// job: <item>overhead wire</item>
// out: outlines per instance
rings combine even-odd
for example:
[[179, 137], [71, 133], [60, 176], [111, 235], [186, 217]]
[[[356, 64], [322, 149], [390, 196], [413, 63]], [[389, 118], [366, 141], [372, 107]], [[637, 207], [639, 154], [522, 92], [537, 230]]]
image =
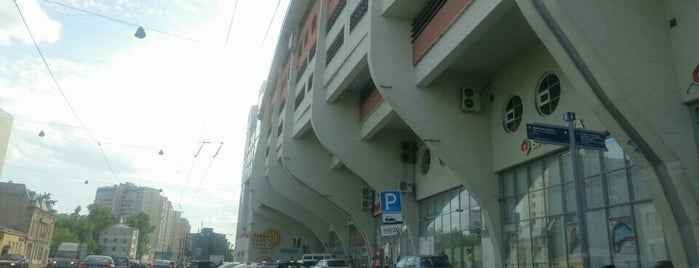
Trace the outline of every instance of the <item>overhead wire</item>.
[[[178, 204], [180, 207], [180, 211], [183, 212], [182, 208], [181, 206], [184, 193], [189, 183], [191, 176], [195, 163], [195, 161], [199, 153], [195, 153], [190, 164], [188, 172], [185, 180], [185, 184], [181, 192], [178, 200]], [[206, 121], [200, 132], [199, 136], [198, 141], [201, 141], [203, 137], [204, 132], [206, 128]]]
[[276, 17], [276, 14], [280, 5], [281, 1], [282, 0], [278, 0], [278, 1], [273, 14], [268, 25], [263, 38], [262, 42], [263, 46], [265, 42], [272, 24], [274, 21]]
[[239, 0], [236, 0], [234, 6], [228, 29], [224, 46], [224, 50], [226, 48], [228, 44], [231, 31], [234, 21], [237, 9], [238, 1]]
[[100, 152], [105, 162], [114, 178], [117, 182], [121, 183], [121, 182], [108, 159], [100, 143], [86, 126], [68, 99], [59, 83], [56, 78], [37, 42], [30, 28], [27, 23], [26, 19], [21, 11], [21, 9], [18, 4], [17, 0], [13, 0], [17, 10], [29, 34], [36, 49], [54, 84], [61, 94], [61, 95], [66, 102], [68, 107], [82, 127], [93, 141], [97, 143]]
[[218, 155], [224, 144], [224, 140], [232, 124], [228, 124], [221, 137], [220, 141], [219, 146], [216, 151], [213, 155], [199, 183], [195, 191], [187, 204], [187, 206], [189, 206], [196, 196], [201, 188], [204, 182], [207, 178], [210, 170], [213, 165], [214, 161]]
[[[82, 12], [109, 20], [129, 26], [135, 27], [140, 26], [147, 30], [175, 37], [192, 41], [199, 42], [199, 40], [192, 38], [173, 33], [161, 30], [154, 28], [148, 27], [131, 22], [126, 21], [121, 19], [115, 18], [87, 10], [62, 3], [51, 0], [42, 0], [59, 6], [78, 11]], [[15, 1], [17, 0], [12, 0]]]

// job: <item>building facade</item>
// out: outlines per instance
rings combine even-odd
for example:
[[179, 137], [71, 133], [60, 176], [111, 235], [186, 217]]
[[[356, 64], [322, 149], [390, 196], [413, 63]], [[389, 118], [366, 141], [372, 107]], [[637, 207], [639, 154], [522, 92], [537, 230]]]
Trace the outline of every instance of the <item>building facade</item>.
[[[249, 260], [277, 259], [307, 252], [326, 252], [350, 257], [363, 266], [377, 256], [381, 266], [395, 264], [399, 255], [446, 253], [459, 267], [578, 267], [583, 266], [652, 267], [657, 260], [670, 260], [678, 267], [699, 267], [699, 182], [693, 178], [699, 177], [699, 52], [694, 48], [699, 42], [693, 26], [699, 19], [692, 14], [699, 4], [691, 1], [573, 1], [519, 0], [497, 1], [469, 0], [407, 1], [291, 0], [267, 80], [263, 85], [257, 116], [255, 147], [249, 173], [244, 173], [238, 233], [235, 253]], [[565, 142], [545, 143], [533, 133], [533, 126], [567, 130], [569, 123], [576, 133], [596, 131], [594, 145], [570, 152]], [[388, 190], [401, 192], [402, 202], [400, 232], [387, 234], [378, 193]], [[578, 135], [579, 142], [590, 145], [590, 141]], [[577, 115], [566, 122], [568, 111]]]
[[106, 255], [114, 257], [122, 257], [130, 259], [134, 259], [136, 255], [138, 239], [139, 234], [138, 229], [132, 228], [123, 224], [117, 224], [106, 227], [101, 233], [98, 241], [99, 248], [102, 255]]
[[45, 264], [48, 259], [50, 243], [52, 238], [55, 219], [55, 212], [52, 208], [50, 203], [40, 195], [27, 189], [25, 185], [11, 182], [0, 182], [0, 215], [4, 215], [0, 220], [0, 224], [6, 227], [17, 231], [26, 234], [24, 244], [25, 248], [24, 253], [27, 259], [33, 264]]
[[143, 212], [148, 215], [151, 223], [156, 229], [150, 234], [149, 243], [149, 249], [150, 253], [146, 254], [146, 258], [152, 257], [152, 252], [164, 252], [170, 250], [174, 253], [183, 251], [181, 243], [178, 243], [172, 239], [180, 237], [190, 232], [187, 223], [184, 228], [179, 228], [181, 217], [181, 213], [174, 211], [170, 201], [165, 197], [161, 195], [161, 190], [147, 187], [141, 187], [129, 182], [117, 185], [97, 188], [95, 199], [95, 203], [110, 208], [113, 215], [124, 218], [136, 213]]
[[218, 259], [223, 260], [229, 249], [229, 245], [225, 235], [213, 232], [213, 228], [202, 228], [199, 233], [189, 233], [190, 244], [189, 247], [191, 253], [189, 257], [193, 260], [213, 260]]
[[0, 226], [0, 256], [7, 254], [18, 254], [25, 255], [26, 247], [26, 243], [27, 235], [24, 233], [2, 226]]

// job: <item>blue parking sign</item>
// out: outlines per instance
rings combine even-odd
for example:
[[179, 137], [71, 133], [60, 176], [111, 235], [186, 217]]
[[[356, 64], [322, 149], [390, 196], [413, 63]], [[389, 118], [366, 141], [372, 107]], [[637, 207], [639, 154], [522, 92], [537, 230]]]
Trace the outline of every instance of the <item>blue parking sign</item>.
[[401, 199], [401, 192], [396, 190], [397, 191], [389, 191], [380, 191], [380, 212], [402, 212]]

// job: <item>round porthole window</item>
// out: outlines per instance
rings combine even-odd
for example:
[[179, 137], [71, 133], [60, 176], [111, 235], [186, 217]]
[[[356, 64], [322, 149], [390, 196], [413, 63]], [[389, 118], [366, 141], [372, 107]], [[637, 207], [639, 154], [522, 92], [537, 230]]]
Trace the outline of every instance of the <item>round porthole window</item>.
[[431, 162], [431, 155], [430, 150], [426, 148], [423, 152], [422, 157], [421, 165], [420, 166], [420, 170], [422, 175], [426, 175], [429, 171]]
[[503, 126], [506, 132], [511, 133], [515, 132], [521, 124], [523, 114], [523, 110], [522, 101], [520, 97], [516, 95], [512, 95], [507, 101], [503, 114]]
[[545, 116], [550, 115], [555, 111], [559, 102], [561, 91], [561, 87], [560, 82], [558, 77], [554, 74], [549, 73], [543, 76], [543, 77], [539, 82], [536, 93], [536, 105], [537, 109], [540, 114]]

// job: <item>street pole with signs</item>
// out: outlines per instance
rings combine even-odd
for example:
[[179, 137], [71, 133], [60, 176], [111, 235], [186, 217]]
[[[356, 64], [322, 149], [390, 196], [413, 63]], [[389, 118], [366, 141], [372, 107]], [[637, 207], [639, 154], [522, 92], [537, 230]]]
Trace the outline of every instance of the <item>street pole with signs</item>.
[[584, 268], [590, 268], [590, 262], [589, 249], [587, 237], [587, 226], [584, 214], [585, 194], [584, 196], [582, 181], [579, 174], [579, 167], [578, 150], [576, 145], [574, 121], [575, 121], [575, 113], [571, 112], [566, 112], [564, 115], [564, 120], [568, 122], [569, 146], [571, 157], [573, 168], [572, 166], [576, 204], [577, 228], [580, 242], [582, 259]]
[[605, 140], [609, 133], [575, 128], [576, 115], [572, 112], [566, 112], [564, 115], [564, 120], [569, 123], [567, 127], [537, 123], [527, 124], [527, 139], [536, 141], [541, 143], [568, 146], [570, 150], [576, 203], [576, 215], [577, 221], [576, 226], [580, 242], [580, 251], [583, 264], [583, 268], [590, 268], [589, 244], [587, 238], [587, 227], [584, 215], [585, 197], [582, 179], [580, 178], [579, 165], [578, 148], [607, 151]]

